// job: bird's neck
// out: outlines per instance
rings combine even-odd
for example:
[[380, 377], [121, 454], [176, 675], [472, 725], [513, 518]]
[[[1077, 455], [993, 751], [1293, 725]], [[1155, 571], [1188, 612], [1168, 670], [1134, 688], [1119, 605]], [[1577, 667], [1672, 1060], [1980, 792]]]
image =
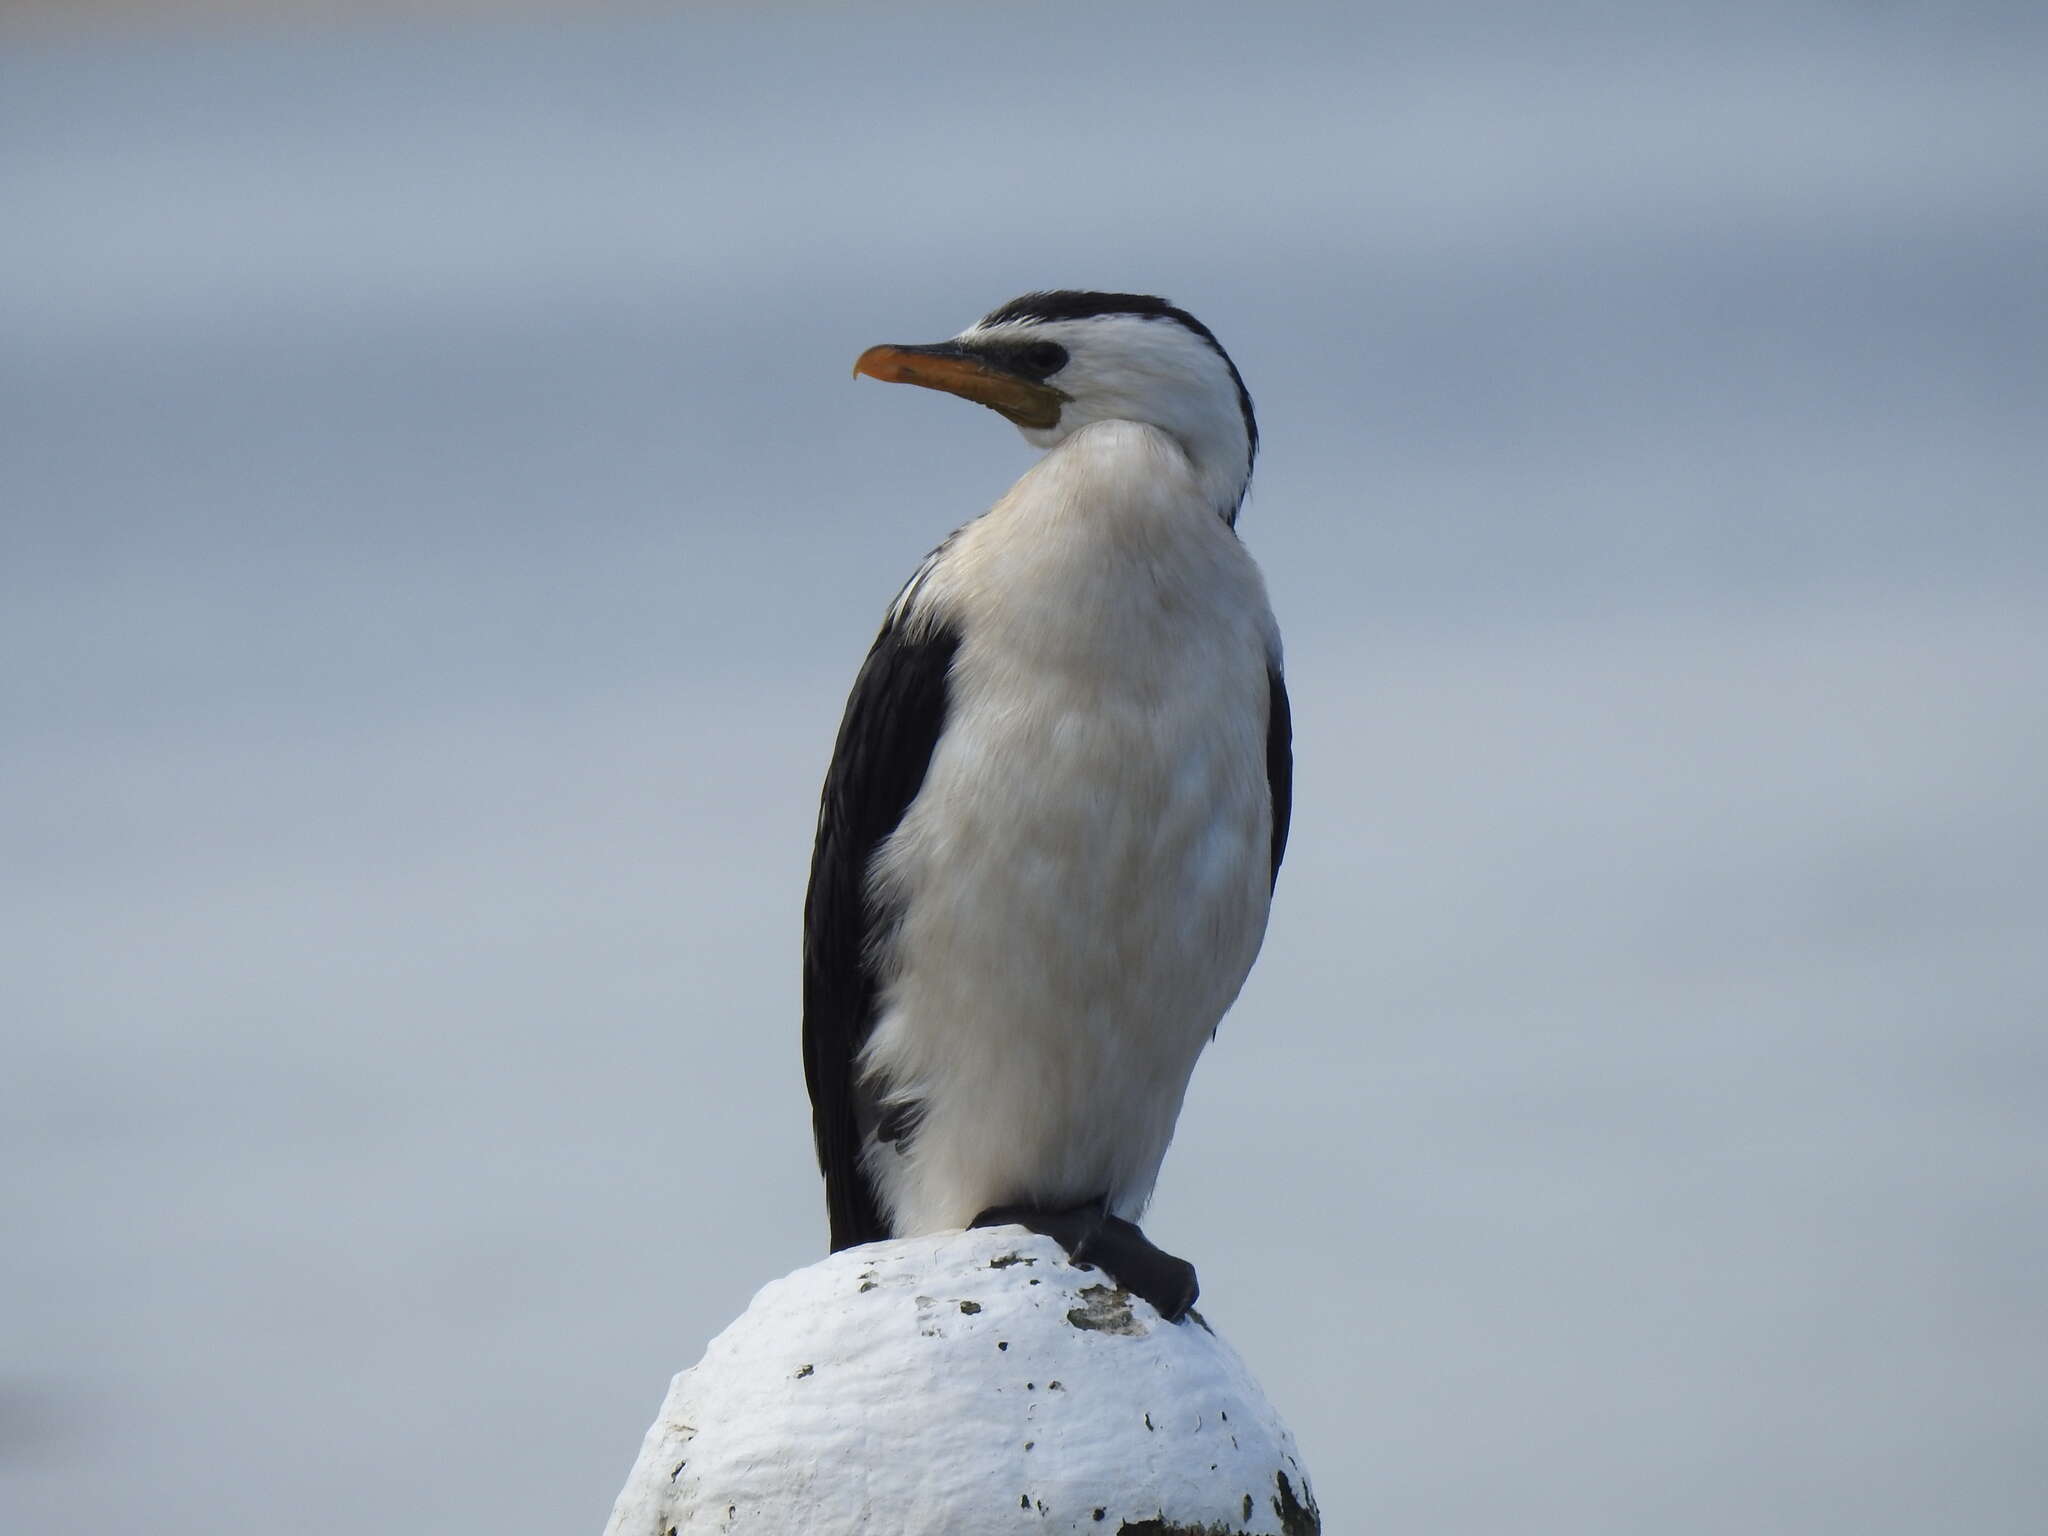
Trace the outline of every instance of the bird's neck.
[[1214, 455], [1191, 455], [1191, 463], [1205, 499], [1226, 524], [1233, 526], [1248, 489], [1250, 475], [1242, 448], [1233, 459]]
[[1250, 450], [1240, 423], [1234, 421], [1209, 424], [1206, 428], [1179, 431], [1134, 420], [1106, 419], [1092, 422], [1049, 441], [1025, 433], [1049, 448], [1044, 465], [1064, 478], [1116, 482], [1133, 472], [1135, 463], [1151, 462], [1156, 474], [1163, 459], [1173, 459], [1172, 474], [1225, 524], [1233, 526], [1250, 480]]

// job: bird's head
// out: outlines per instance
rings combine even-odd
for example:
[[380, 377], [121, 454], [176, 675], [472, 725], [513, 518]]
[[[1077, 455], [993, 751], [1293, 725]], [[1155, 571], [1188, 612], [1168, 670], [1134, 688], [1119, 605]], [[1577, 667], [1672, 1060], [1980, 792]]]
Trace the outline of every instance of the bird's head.
[[1225, 518], [1233, 521], [1250, 477], [1259, 439], [1251, 399], [1236, 368], [1208, 328], [1193, 316], [1155, 296], [1058, 290], [1028, 294], [1003, 305], [948, 341], [926, 345], [882, 345], [870, 348], [856, 361], [855, 374], [943, 390], [986, 405], [1014, 423], [1031, 443], [1048, 449], [1091, 422], [1131, 420], [1158, 428], [1177, 439]]

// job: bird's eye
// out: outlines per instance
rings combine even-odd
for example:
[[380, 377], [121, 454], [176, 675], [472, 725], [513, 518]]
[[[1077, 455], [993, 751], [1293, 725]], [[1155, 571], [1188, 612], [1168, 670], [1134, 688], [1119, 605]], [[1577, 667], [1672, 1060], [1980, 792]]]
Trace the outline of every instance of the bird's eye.
[[1018, 354], [1018, 360], [1026, 370], [1042, 378], [1047, 377], [1063, 368], [1069, 360], [1069, 354], [1065, 348], [1054, 342], [1046, 341], [1029, 344]]

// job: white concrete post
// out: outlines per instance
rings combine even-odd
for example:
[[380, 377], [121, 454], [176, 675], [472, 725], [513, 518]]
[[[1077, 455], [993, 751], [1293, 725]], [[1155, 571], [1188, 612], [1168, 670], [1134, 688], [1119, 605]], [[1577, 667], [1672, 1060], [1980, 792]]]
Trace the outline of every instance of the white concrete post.
[[1012, 1227], [895, 1240], [846, 1251], [766, 1286], [696, 1365], [677, 1376], [614, 1509], [606, 1536], [1026, 1536], [1030, 1533], [1099, 1533], [1120, 1536], [1317, 1536], [1321, 1523], [1295, 1443], [1234, 1351], [1196, 1316], [1176, 1326], [1093, 1270], [1073, 1267], [1053, 1241]]

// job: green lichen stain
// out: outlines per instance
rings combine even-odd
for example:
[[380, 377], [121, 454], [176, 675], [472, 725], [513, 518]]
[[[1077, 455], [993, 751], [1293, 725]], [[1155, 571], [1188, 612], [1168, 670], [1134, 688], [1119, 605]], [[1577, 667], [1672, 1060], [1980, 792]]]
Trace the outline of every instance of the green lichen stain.
[[1083, 1288], [1079, 1293], [1082, 1305], [1067, 1310], [1066, 1321], [1077, 1329], [1126, 1336], [1141, 1336], [1149, 1330], [1135, 1319], [1130, 1303], [1130, 1293], [1122, 1288], [1098, 1284]]

